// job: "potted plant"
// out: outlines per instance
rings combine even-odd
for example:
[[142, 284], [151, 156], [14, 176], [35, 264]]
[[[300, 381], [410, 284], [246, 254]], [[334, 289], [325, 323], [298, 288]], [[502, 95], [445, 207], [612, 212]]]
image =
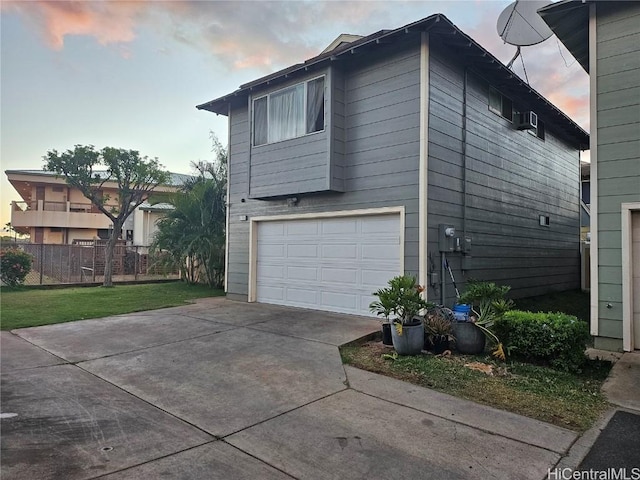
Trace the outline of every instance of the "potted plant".
[[496, 345], [491, 355], [504, 361], [505, 357], [503, 345], [491, 329], [495, 321], [513, 307], [513, 301], [505, 299], [506, 294], [510, 291], [510, 286], [499, 286], [492, 282], [486, 282], [474, 281], [469, 284], [459, 299], [460, 303], [472, 305], [470, 322], [454, 322], [453, 329], [457, 341], [455, 346], [461, 353], [478, 354], [483, 352], [487, 338]]
[[445, 314], [445, 309], [436, 307], [429, 309], [423, 319], [425, 334], [425, 349], [431, 350], [436, 354], [440, 354], [449, 349], [451, 344], [455, 339], [453, 332], [451, 315]]
[[392, 294], [389, 289], [382, 289], [374, 294], [378, 296], [378, 300], [371, 303], [369, 307], [372, 312], [384, 319], [381, 321], [382, 343], [385, 345], [392, 345], [391, 322], [389, 317], [392, 313], [394, 306]]
[[373, 293], [379, 299], [370, 304], [370, 310], [380, 315], [384, 315], [388, 318], [393, 315], [391, 332], [393, 345], [397, 353], [401, 355], [415, 355], [420, 353], [424, 346], [424, 330], [422, 319], [418, 316], [419, 312], [433, 305], [423, 299], [421, 294], [424, 290], [423, 286], [418, 285], [415, 278], [411, 276], [404, 275], [392, 278], [388, 283], [388, 287], [379, 290]]

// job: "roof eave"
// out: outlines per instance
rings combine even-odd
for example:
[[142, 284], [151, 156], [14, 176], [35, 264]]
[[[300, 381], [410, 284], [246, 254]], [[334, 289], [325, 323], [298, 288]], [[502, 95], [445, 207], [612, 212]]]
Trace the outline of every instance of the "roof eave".
[[393, 30], [383, 30], [363, 38], [350, 44], [339, 47], [332, 51], [323, 53], [304, 62], [286, 68], [242, 85], [234, 92], [196, 106], [197, 109], [210, 111], [217, 114], [228, 115], [228, 106], [233, 99], [245, 94], [256, 88], [296, 74], [301, 71], [307, 71], [324, 63], [329, 63], [344, 55], [351, 55], [362, 48], [381, 43], [384, 38], [418, 30], [427, 30], [444, 17], [440, 14], [435, 14], [426, 18]]
[[298, 64], [244, 85], [232, 93], [198, 106], [199, 109], [205, 109], [219, 114], [228, 115], [229, 102], [238, 98], [243, 98], [252, 90], [280, 79], [285, 76], [292, 76], [302, 70], [308, 70], [321, 64], [337, 60], [340, 56], [353, 54], [356, 50], [380, 43], [386, 38], [412, 32], [429, 31], [437, 31], [449, 46], [474, 50], [468, 53], [462, 53], [467, 57], [465, 61], [492, 78], [500, 77], [508, 84], [510, 89], [529, 96], [535, 104], [534, 110], [544, 114], [545, 118], [551, 120], [550, 124], [555, 124], [577, 149], [584, 150], [589, 148], [589, 134], [507, 67], [499, 60], [456, 26], [443, 14], [436, 14], [394, 30], [378, 32], [350, 45], [339, 47], [334, 51], [319, 55], [302, 64]]
[[537, 11], [540, 16], [551, 29], [557, 37], [566, 47], [588, 74], [589, 72], [589, 8], [587, 0], [565, 0], [543, 7]]

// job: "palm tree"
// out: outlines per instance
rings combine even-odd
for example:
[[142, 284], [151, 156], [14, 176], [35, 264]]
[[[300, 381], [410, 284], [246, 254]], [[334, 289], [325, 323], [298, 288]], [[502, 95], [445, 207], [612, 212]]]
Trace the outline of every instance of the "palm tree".
[[212, 136], [216, 161], [211, 163], [192, 163], [199, 174], [184, 185], [180, 192], [174, 195], [170, 201], [175, 208], [157, 222], [158, 230], [155, 235], [151, 248], [154, 253], [164, 253], [159, 256], [164, 264], [170, 264], [179, 268], [183, 279], [189, 283], [201, 282], [217, 288], [222, 287], [224, 276], [224, 258], [227, 174], [226, 151], [214, 136]]

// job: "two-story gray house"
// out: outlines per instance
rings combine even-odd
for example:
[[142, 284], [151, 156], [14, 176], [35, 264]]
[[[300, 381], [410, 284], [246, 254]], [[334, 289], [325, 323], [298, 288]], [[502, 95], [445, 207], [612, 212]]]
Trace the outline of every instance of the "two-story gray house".
[[316, 57], [244, 85], [234, 92], [197, 107], [229, 117], [229, 170], [226, 289], [230, 298], [368, 315], [372, 292], [400, 273], [414, 274], [427, 289], [428, 299], [452, 304], [456, 296], [444, 264], [449, 263], [460, 287], [468, 278], [492, 280], [512, 286], [515, 297], [579, 288], [580, 180], [579, 150], [589, 147], [587, 133], [441, 14], [437, 14], [400, 28], [380, 31], [366, 37], [342, 36]]
[[590, 184], [591, 234], [591, 332], [595, 337], [595, 347], [612, 350], [640, 350], [640, 2], [561, 1], [541, 9], [539, 13], [590, 76], [591, 161]]

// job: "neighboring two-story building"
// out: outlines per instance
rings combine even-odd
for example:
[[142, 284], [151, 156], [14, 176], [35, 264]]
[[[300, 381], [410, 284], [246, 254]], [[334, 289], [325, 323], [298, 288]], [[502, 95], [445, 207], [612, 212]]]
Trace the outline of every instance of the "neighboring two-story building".
[[[12, 201], [11, 224], [17, 233], [29, 235], [31, 243], [60, 244], [71, 244], [76, 241], [108, 239], [111, 225], [110, 219], [96, 208], [79, 190], [68, 186], [64, 178], [53, 173], [40, 170], [7, 170], [5, 173], [9, 181], [21, 197], [21, 201]], [[145, 202], [136, 209], [127, 220], [121, 234], [122, 239], [133, 245], [148, 246], [156, 229], [156, 222], [171, 205], [157, 202], [153, 204]], [[158, 200], [170, 193], [175, 192], [188, 176], [179, 174], [171, 174], [171, 184], [158, 186], [153, 195]], [[117, 185], [112, 182], [106, 182], [103, 189], [104, 194], [109, 196], [108, 204], [117, 202]]]
[[640, 349], [640, 2], [609, 1], [605, 2], [583, 0], [558, 2], [542, 9], [538, 12], [590, 76], [591, 162], [590, 174], [591, 246], [591, 332], [595, 337], [595, 346], [603, 349], [632, 351]]
[[527, 296], [580, 287], [580, 150], [589, 148], [588, 134], [444, 16], [437, 14], [397, 29], [380, 31], [366, 37], [343, 36], [314, 58], [241, 86], [238, 90], [197, 107], [229, 117], [229, 170], [226, 289], [230, 298], [368, 315], [372, 292], [400, 273], [413, 274], [427, 288], [428, 299], [451, 304], [455, 295], [444, 266], [448, 261], [460, 287], [470, 277], [511, 285], [514, 296]]

